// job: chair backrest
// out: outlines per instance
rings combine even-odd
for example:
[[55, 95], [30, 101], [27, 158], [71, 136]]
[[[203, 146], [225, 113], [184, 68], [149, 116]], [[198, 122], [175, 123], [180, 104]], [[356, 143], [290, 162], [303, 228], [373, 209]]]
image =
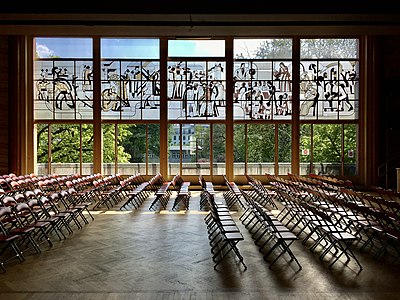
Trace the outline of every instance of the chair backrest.
[[206, 188], [206, 181], [202, 175], [199, 175], [199, 182], [203, 190], [204, 189]]
[[9, 207], [15, 207], [17, 205], [17, 201], [15, 200], [13, 196], [7, 196], [2, 199], [2, 201], [4, 206]]

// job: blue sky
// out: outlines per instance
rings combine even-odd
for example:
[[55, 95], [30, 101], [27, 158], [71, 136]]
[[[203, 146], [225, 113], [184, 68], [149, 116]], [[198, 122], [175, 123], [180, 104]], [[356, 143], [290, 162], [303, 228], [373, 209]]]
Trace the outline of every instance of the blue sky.
[[[159, 59], [159, 39], [150, 38], [146, 39], [114, 38], [101, 38], [102, 57], [111, 58], [120, 58]], [[47, 58], [51, 56], [55, 56], [63, 58], [92, 58], [92, 38], [40, 38], [39, 36], [36, 40], [36, 50], [40, 58]], [[224, 57], [225, 53], [224, 40], [169, 40], [169, 56], [200, 57]], [[260, 40], [235, 40], [235, 52], [253, 52], [260, 43]]]

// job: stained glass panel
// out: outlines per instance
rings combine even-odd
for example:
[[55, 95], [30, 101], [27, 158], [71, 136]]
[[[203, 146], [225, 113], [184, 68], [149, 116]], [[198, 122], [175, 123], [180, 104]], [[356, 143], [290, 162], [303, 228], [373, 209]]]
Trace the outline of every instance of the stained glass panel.
[[168, 63], [168, 86], [167, 90], [168, 96], [168, 119], [173, 120], [202, 119], [225, 119], [226, 100], [225, 91], [226, 82], [225, 73], [225, 62], [215, 61], [172, 61]]

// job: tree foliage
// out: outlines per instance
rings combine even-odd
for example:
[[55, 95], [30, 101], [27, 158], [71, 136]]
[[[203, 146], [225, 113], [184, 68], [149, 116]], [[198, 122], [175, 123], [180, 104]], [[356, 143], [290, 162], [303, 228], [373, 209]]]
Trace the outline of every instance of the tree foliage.
[[[38, 124], [37, 129], [37, 142], [38, 140], [37, 159], [37, 163], [47, 163], [49, 152], [51, 153], [51, 162], [56, 163], [80, 163], [80, 149], [82, 149], [82, 159], [83, 163], [89, 163], [93, 162], [93, 126], [90, 124], [72, 124]], [[107, 124], [102, 127], [103, 131], [103, 143], [102, 147], [103, 151], [103, 162], [114, 162], [115, 156], [115, 129], [113, 124]], [[130, 154], [126, 152], [122, 145], [117, 145], [118, 156], [119, 162], [128, 162], [130, 158]], [[130, 133], [123, 127], [119, 128], [118, 141], [123, 141]], [[48, 133], [50, 129], [51, 134], [50, 145], [49, 144]]]
[[134, 163], [144, 163], [146, 160], [145, 153], [146, 155], [146, 126], [148, 131], [148, 150], [154, 158], [159, 158], [160, 154], [159, 143], [159, 126], [156, 124], [129, 124], [125, 125], [120, 125], [118, 126], [123, 127], [126, 133], [122, 138], [122, 145], [125, 150], [130, 156], [129, 162]]
[[[357, 148], [357, 131], [356, 133], [357, 126], [354, 124], [308, 124], [302, 126], [300, 140], [301, 150], [307, 149], [311, 151], [312, 149], [313, 162], [318, 163], [341, 163], [343, 157], [344, 163], [355, 163], [355, 155], [353, 158], [348, 151], [350, 151], [354, 154]], [[301, 162], [309, 162], [310, 160], [309, 155], [301, 155]], [[344, 150], [342, 153], [342, 126], [344, 126], [343, 132]], [[313, 139], [313, 147], [311, 150], [311, 139]], [[313, 134], [311, 136], [311, 125]]]

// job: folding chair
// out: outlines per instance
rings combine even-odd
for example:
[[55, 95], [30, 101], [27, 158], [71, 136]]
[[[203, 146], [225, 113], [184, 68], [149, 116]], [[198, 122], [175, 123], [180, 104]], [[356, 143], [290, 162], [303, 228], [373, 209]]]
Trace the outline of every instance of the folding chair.
[[36, 229], [32, 233], [32, 237], [36, 237], [36, 241], [40, 241], [43, 238], [45, 238], [49, 245], [54, 246], [48, 234], [53, 228], [52, 223], [46, 220], [39, 220], [34, 212], [33, 213], [30, 207], [27, 203], [18, 203], [14, 208], [15, 214], [17, 218], [17, 222], [20, 224], [22, 228], [32, 228]]
[[2, 211], [2, 228], [3, 234], [8, 235], [16, 235], [20, 237], [17, 241], [17, 247], [23, 251], [29, 248], [26, 247], [22, 248], [20, 247], [24, 244], [27, 246], [29, 243], [33, 248], [33, 249], [37, 254], [42, 252], [41, 251], [39, 244], [35, 241], [34, 236], [36, 229], [33, 227], [29, 227], [23, 224], [23, 223], [17, 215], [18, 212], [15, 211], [15, 209], [19, 203], [10, 201], [6, 204], [9, 206], [3, 207], [6, 209]]
[[[295, 235], [285, 226], [268, 210], [260, 204], [254, 201], [244, 190], [242, 193], [248, 204], [252, 207], [252, 211], [255, 217], [255, 224], [248, 230], [251, 232], [253, 228], [258, 227], [252, 236], [255, 240], [255, 244], [259, 245], [259, 251], [263, 253], [263, 248], [272, 242], [272, 246], [270, 248], [262, 257], [266, 260], [276, 249], [280, 249], [275, 258], [270, 264], [268, 268], [272, 269], [272, 267], [278, 260], [281, 257], [286, 253], [290, 256], [290, 261], [295, 261], [301, 271], [302, 267], [290, 248], [291, 244], [299, 238]], [[265, 238], [264, 242], [260, 246], [258, 242]], [[257, 238], [257, 233], [261, 231], [261, 232]]]
[[205, 218], [208, 230], [211, 248], [211, 251], [213, 255], [212, 259], [215, 262], [214, 269], [220, 264], [229, 253], [234, 252], [239, 261], [247, 271], [247, 267], [242, 256], [237, 247], [237, 244], [244, 239], [239, 229], [229, 213], [226, 209], [226, 207], [217, 207], [214, 202], [214, 197], [205, 190], [209, 201], [210, 211], [207, 217]]
[[[0, 259], [4, 254], [5, 258], [0, 260], [0, 265], [4, 272], [6, 272], [5, 264], [15, 258], [18, 258], [20, 262], [23, 262], [25, 259], [22, 252], [18, 246], [17, 242], [21, 237], [19, 234], [9, 233], [7, 229], [7, 225], [8, 221], [7, 220], [12, 213], [11, 208], [9, 207], [0, 207], [0, 245], [2, 246], [0, 249]], [[4, 219], [6, 219], [4, 224]]]
[[[320, 255], [319, 258], [321, 261], [328, 253], [332, 253], [334, 258], [328, 267], [331, 268], [344, 254], [348, 259], [343, 263], [346, 264], [353, 258], [359, 267], [359, 273], [363, 268], [351, 248], [351, 247], [356, 240], [357, 242], [357, 237], [354, 235], [342, 229], [333, 222], [330, 217], [320, 210], [314, 209], [313, 212], [321, 217], [322, 219], [327, 221], [326, 225], [322, 225], [318, 224], [315, 227], [315, 231], [319, 236], [310, 248], [311, 251], [314, 252], [317, 246], [324, 241], [326, 244], [324, 249]], [[335, 252], [330, 252], [333, 248]], [[311, 205], [309, 208], [312, 209]]]

